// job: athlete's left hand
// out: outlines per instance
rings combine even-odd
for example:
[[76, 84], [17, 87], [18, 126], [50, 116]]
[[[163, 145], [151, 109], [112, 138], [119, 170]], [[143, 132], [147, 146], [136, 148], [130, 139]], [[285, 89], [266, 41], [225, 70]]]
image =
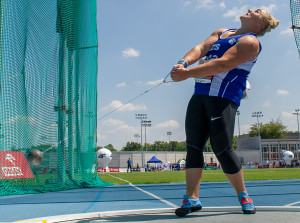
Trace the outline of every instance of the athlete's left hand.
[[171, 73], [171, 77], [174, 82], [177, 82], [185, 80], [188, 78], [187, 68], [183, 68], [185, 67], [181, 64], [174, 65]]

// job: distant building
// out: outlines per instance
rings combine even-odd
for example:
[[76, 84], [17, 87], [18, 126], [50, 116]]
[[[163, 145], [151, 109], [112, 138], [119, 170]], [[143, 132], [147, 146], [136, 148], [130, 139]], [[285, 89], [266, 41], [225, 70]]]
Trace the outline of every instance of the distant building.
[[[140, 151], [135, 152], [135, 151], [124, 151], [120, 152], [112, 152], [112, 159], [108, 166], [111, 168], [126, 168], [127, 166], [127, 161], [129, 157], [132, 161], [132, 165], [133, 167], [137, 166], [138, 163], [141, 168], [142, 164], [142, 152]], [[180, 152], [170, 151], [172, 152], [164, 151], [148, 151], [143, 153], [144, 163], [146, 165], [147, 165], [147, 161], [151, 159], [154, 156], [158, 159], [162, 161], [164, 163], [177, 163], [179, 160], [186, 159], [186, 152], [184, 151]], [[219, 164], [218, 160], [213, 152], [204, 152], [204, 161], [207, 163], [215, 163]]]
[[249, 134], [242, 135], [238, 137], [236, 153], [243, 163], [248, 163], [252, 162], [252, 163], [256, 162], [264, 164], [268, 161], [271, 163], [276, 162], [282, 159], [282, 155], [283, 151], [289, 151], [293, 152], [295, 157], [294, 159], [299, 161], [300, 154], [299, 145], [299, 137], [298, 133], [287, 133], [284, 139], [261, 139], [261, 152], [260, 150], [259, 141], [259, 137], [250, 137]]

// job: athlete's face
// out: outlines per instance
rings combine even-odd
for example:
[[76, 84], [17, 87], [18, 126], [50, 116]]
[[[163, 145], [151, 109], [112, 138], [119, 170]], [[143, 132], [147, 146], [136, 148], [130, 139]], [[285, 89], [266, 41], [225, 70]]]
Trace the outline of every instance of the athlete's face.
[[255, 9], [257, 10], [248, 9], [248, 11], [244, 16], [243, 14], [240, 18], [242, 22], [247, 22], [255, 24], [262, 23], [264, 23], [264, 18], [267, 13], [266, 10], [262, 9]]

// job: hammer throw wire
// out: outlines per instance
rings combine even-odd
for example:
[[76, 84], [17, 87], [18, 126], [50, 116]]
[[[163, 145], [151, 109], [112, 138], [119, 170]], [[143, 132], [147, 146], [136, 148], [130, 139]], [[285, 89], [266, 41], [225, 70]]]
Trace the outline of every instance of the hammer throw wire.
[[114, 109], [108, 113], [104, 115], [97, 119], [97, 121], [98, 121], [106, 117], [116, 111], [133, 101], [145, 94], [149, 92], [159, 86], [165, 83], [169, 83], [174, 81], [168, 81], [166, 80], [171, 73], [172, 71], [168, 73], [162, 81], [150, 88], [142, 93], [131, 99], [125, 103]]

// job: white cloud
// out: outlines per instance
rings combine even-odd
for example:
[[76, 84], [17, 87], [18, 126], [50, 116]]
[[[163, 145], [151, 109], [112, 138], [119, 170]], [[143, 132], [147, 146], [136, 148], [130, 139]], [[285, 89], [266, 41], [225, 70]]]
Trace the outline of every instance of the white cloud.
[[251, 126], [252, 125], [242, 125], [240, 130], [241, 134], [248, 134], [250, 132]]
[[265, 101], [263, 105], [263, 107], [270, 107], [271, 106], [271, 102], [269, 101]]
[[269, 4], [271, 5], [267, 6], [262, 5], [260, 8], [267, 10], [271, 15], [273, 14], [276, 9], [277, 11], [277, 6], [274, 4]]
[[157, 85], [163, 81], [163, 79], [157, 79], [159, 80], [151, 81], [144, 82], [140, 81], [134, 81], [133, 84], [137, 86], [153, 86]]
[[[265, 9], [271, 14], [273, 14], [276, 9], [277, 11], [277, 6], [275, 4], [271, 4], [267, 6], [261, 5], [263, 6], [259, 7], [246, 5], [241, 6], [240, 8], [236, 7], [234, 7], [223, 14], [223, 17], [228, 18], [233, 17], [235, 22], [239, 22], [240, 20], [240, 16], [246, 14], [249, 8], [250, 9], [255, 9], [260, 8]], [[220, 4], [221, 6], [221, 3]]]
[[113, 119], [107, 119], [109, 120], [105, 120], [103, 123], [103, 126], [114, 127], [126, 124], [123, 122], [125, 121]]
[[153, 81], [149, 81], [144, 84], [147, 85], [153, 86], [158, 84], [164, 80], [162, 79], [158, 79], [160, 80]]
[[241, 8], [235, 7], [229, 10], [225, 13], [224, 12], [223, 17], [228, 18], [233, 17], [236, 22], [240, 21], [239, 19], [241, 15], [243, 15], [247, 13], [249, 6], [247, 5], [242, 6]]
[[289, 112], [284, 111], [280, 113], [282, 114], [280, 115], [284, 118], [290, 119], [295, 117], [292, 116], [295, 116], [291, 113], [293, 112]]
[[[241, 135], [246, 134], [248, 134], [250, 130], [251, 125], [246, 124], [244, 125], [240, 125], [240, 133]], [[236, 124], [234, 135], [238, 135], [239, 134], [238, 127]]]
[[186, 135], [185, 130], [182, 130], [182, 131], [177, 134], [177, 136], [182, 140], [180, 141], [184, 141], [186, 137]]
[[277, 90], [277, 95], [287, 95], [290, 93], [288, 91], [284, 90]]
[[118, 132], [118, 133], [122, 132], [120, 133], [132, 134], [138, 130], [137, 128], [131, 127], [127, 125], [124, 121], [120, 120], [112, 119], [108, 119], [103, 122], [103, 126], [109, 127], [113, 128], [110, 130], [105, 132], [108, 134], [113, 134]]
[[184, 2], [184, 7], [185, 7], [191, 4], [193, 2], [189, 1], [185, 1], [187, 2]]
[[124, 87], [128, 85], [124, 82], [117, 84], [116, 87]]
[[284, 120], [284, 123], [288, 123], [291, 128], [291, 125], [296, 127], [297, 123], [297, 117], [298, 116], [294, 115], [293, 114], [294, 111], [289, 112], [285, 111], [281, 112], [281, 115]]
[[196, 7], [196, 8], [200, 8], [209, 9], [214, 8], [216, 4], [214, 0], [197, 0]]
[[127, 125], [123, 124], [125, 125], [121, 125], [114, 129], [108, 132], [111, 134], [118, 133], [124, 133], [132, 135], [137, 132], [137, 128], [131, 127]]
[[137, 86], [142, 86], [143, 84], [143, 82], [141, 81], [134, 81], [133, 84]]
[[289, 27], [287, 28], [286, 29], [281, 31], [280, 34], [283, 35], [289, 35], [287, 36], [293, 35], [293, 30]]
[[97, 133], [97, 141], [101, 141], [107, 138], [107, 136], [103, 135], [98, 132]]
[[219, 7], [224, 8], [226, 8], [226, 6], [224, 2], [225, 1], [223, 1], [219, 3]]
[[[226, 8], [225, 2], [223, 1], [219, 3], [214, 0], [196, 0], [196, 4], [195, 8], [198, 9], [208, 9], [206, 10], [215, 9], [218, 7], [222, 8]], [[189, 5], [193, 2], [190, 1], [187, 1], [184, 5], [185, 6]]]
[[116, 100], [114, 101], [112, 101], [109, 105], [102, 108], [101, 110], [104, 111], [114, 111], [112, 110], [118, 109], [118, 111], [128, 111], [143, 110], [147, 110], [147, 108], [146, 106], [142, 104], [138, 105], [130, 104], [132, 103], [124, 104], [120, 101]]
[[139, 51], [132, 48], [128, 48], [122, 51], [122, 53], [123, 57], [127, 58], [128, 57], [139, 57], [140, 55]]
[[176, 129], [180, 127], [180, 125], [177, 121], [173, 120], [171, 120], [161, 123], [158, 124], [153, 127], [155, 128], [159, 128], [157, 129], [166, 128], [171, 128]]
[[267, 90], [271, 90], [271, 87], [268, 85], [266, 85], [265, 88]]
[[[191, 6], [193, 5], [195, 8], [196, 9], [207, 9], [207, 10], [216, 8], [218, 6], [216, 2], [214, 1], [216, 0], [194, 0], [192, 1], [185, 1], [184, 3], [184, 7]], [[219, 7], [224, 7], [225, 3], [222, 1], [223, 2], [219, 3]]]

